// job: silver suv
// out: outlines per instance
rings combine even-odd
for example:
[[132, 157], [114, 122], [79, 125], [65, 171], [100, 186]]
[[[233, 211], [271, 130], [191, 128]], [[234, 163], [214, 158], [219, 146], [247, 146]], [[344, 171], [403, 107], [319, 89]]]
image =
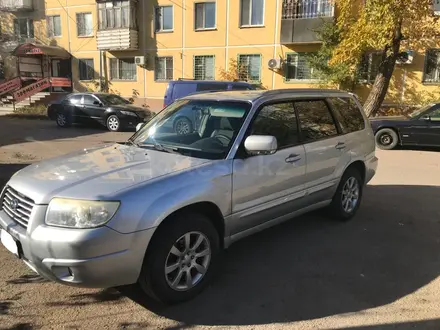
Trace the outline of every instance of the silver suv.
[[[173, 303], [193, 298], [208, 284], [217, 264], [220, 251], [239, 239], [309, 211], [326, 207], [330, 216], [343, 221], [351, 219], [359, 209], [364, 185], [374, 176], [378, 162], [372, 130], [356, 98], [348, 93], [332, 90], [295, 89], [266, 91], [220, 92], [190, 96], [174, 102], [141, 128], [124, 144], [112, 144], [85, 150], [28, 166], [13, 176], [0, 195], [0, 218], [1, 240], [6, 248], [23, 260], [28, 266], [45, 278], [67, 285], [102, 288], [124, 285], [138, 282], [145, 293], [164, 303]], [[194, 129], [178, 135], [168, 121], [178, 114], [193, 111]]]

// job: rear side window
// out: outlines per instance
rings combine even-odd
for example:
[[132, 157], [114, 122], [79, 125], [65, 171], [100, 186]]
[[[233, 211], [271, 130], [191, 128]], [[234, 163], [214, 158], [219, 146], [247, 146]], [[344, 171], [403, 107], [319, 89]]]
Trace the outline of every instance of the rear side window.
[[330, 98], [328, 100], [332, 106], [334, 114], [336, 118], [339, 123], [343, 133], [349, 133], [362, 130], [365, 128], [365, 124], [364, 119], [358, 106], [351, 98]]
[[195, 83], [176, 83], [175, 85], [174, 83], [173, 96], [173, 101], [180, 98], [184, 97], [195, 92], [197, 87], [197, 84]]
[[311, 142], [335, 136], [338, 134], [336, 126], [329, 108], [324, 100], [312, 100], [308, 101], [296, 101], [294, 105], [297, 111], [299, 119], [301, 131], [301, 135], [304, 142]]
[[82, 96], [83, 95], [75, 95], [69, 98], [69, 103], [74, 104], [79, 104], [81, 102]]
[[243, 85], [232, 85], [231, 90], [249, 90], [252, 88], [247, 87], [249, 86]]
[[197, 84], [197, 91], [214, 91], [227, 90], [228, 86], [227, 84], [219, 83], [214, 84], [212, 83], [201, 83]]

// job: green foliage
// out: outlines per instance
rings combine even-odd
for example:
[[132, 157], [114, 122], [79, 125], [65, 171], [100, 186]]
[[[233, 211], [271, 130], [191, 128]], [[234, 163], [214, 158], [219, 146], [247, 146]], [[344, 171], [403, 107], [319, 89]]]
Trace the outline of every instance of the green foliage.
[[32, 106], [27, 106], [15, 109], [12, 116], [11, 117], [23, 118], [40, 119], [47, 119], [47, 107], [44, 105], [30, 105]]

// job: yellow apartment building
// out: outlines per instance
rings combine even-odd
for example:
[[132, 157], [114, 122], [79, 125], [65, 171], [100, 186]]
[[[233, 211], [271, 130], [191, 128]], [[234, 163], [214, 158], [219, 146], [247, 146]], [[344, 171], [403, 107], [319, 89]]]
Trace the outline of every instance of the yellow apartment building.
[[[241, 69], [237, 79], [258, 83], [268, 89], [314, 87], [319, 85], [305, 59], [305, 53], [315, 51], [321, 46], [314, 31], [325, 20], [334, 20], [336, 12], [331, 0], [129, 0], [117, 1], [95, 0], [0, 0], [1, 35], [0, 50], [4, 82], [18, 76], [39, 79], [48, 76], [71, 80], [71, 86], [65, 83], [51, 89], [52, 92], [73, 90], [78, 91], [107, 89], [124, 97], [136, 97], [136, 103], [149, 105], [154, 111], [161, 108], [168, 80], [180, 79], [212, 80], [221, 78], [221, 73], [235, 67], [233, 61], [239, 63]], [[386, 104], [419, 104], [423, 97], [437, 95], [440, 82], [440, 51], [436, 42], [432, 41], [423, 48], [411, 50], [411, 61], [397, 66]], [[363, 83], [355, 90], [362, 98], [367, 95], [369, 87], [375, 76], [377, 57], [373, 52], [365, 55], [364, 66], [366, 70]], [[37, 59], [29, 59], [35, 54], [41, 57], [40, 68]], [[25, 44], [25, 48], [17, 50], [18, 46]]]

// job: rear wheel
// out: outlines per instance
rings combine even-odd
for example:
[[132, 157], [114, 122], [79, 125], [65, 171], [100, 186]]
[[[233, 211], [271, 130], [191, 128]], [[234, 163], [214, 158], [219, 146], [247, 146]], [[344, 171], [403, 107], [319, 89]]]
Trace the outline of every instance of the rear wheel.
[[394, 149], [397, 145], [399, 141], [399, 139], [397, 134], [393, 129], [387, 128], [385, 128], [378, 131], [375, 136], [376, 143], [379, 148], [385, 150], [390, 150]]
[[121, 124], [119, 118], [115, 115], [111, 115], [107, 118], [106, 125], [108, 129], [109, 130], [115, 132], [119, 131], [121, 127], [120, 128]]
[[72, 121], [71, 116], [66, 113], [63, 111], [58, 111], [56, 114], [56, 122], [58, 126], [64, 128], [69, 127], [72, 125]]
[[178, 117], [174, 123], [174, 131], [179, 135], [183, 135], [190, 134], [193, 130], [192, 124], [190, 120], [188, 118], [184, 117], [180, 117], [179, 119]]
[[220, 250], [218, 233], [210, 221], [205, 216], [198, 214], [182, 214], [177, 216], [169, 223], [164, 225], [154, 237], [145, 258], [139, 281], [144, 292], [163, 303], [170, 304], [185, 301], [191, 299], [197, 295], [208, 285], [213, 274]]

